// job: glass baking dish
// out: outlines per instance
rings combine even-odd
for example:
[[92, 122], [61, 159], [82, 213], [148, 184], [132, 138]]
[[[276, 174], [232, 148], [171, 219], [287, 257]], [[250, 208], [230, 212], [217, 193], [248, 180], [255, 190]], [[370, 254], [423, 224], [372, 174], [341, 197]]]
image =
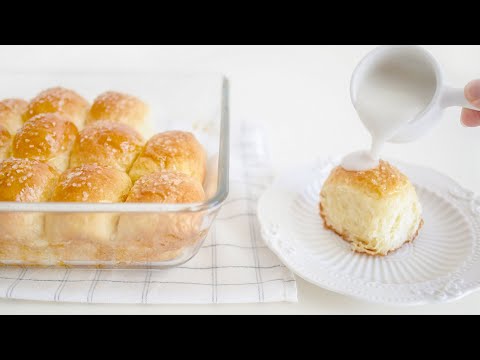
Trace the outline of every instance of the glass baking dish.
[[[169, 130], [182, 130], [192, 132], [204, 146], [208, 154], [207, 175], [204, 186], [207, 197], [206, 202], [191, 204], [119, 203], [114, 204], [98, 203], [28, 203], [0, 202], [0, 264], [7, 265], [124, 268], [163, 268], [181, 265], [196, 255], [202, 245], [219, 210], [228, 196], [229, 184], [229, 81], [220, 74], [186, 74], [127, 72], [7, 72], [0, 72], [0, 98], [18, 97], [28, 100], [46, 88], [60, 86], [73, 89], [91, 102], [99, 94], [108, 90], [122, 91], [139, 97], [150, 105], [154, 134]], [[52, 233], [51, 226], [59, 227]]]

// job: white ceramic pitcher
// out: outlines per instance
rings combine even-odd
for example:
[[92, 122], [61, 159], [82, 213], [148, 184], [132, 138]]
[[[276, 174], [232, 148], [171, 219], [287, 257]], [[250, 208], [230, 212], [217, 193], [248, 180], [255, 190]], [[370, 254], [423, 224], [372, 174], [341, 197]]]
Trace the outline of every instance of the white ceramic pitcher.
[[469, 103], [465, 96], [464, 89], [455, 88], [450, 86], [445, 83], [443, 72], [441, 67], [437, 60], [427, 51], [421, 47], [408, 45], [394, 45], [392, 46], [382, 46], [374, 50], [365, 57], [356, 68], [351, 81], [351, 98], [355, 107], [357, 100], [357, 95], [362, 81], [366, 81], [366, 76], [377, 67], [393, 62], [397, 64], [400, 62], [415, 62], [415, 66], [421, 66], [423, 71], [433, 74], [436, 80], [436, 86], [432, 88], [432, 99], [428, 106], [413, 120], [403, 126], [388, 142], [401, 143], [413, 141], [425, 134], [436, 124], [441, 120], [443, 111], [449, 107], [461, 107], [478, 110]]

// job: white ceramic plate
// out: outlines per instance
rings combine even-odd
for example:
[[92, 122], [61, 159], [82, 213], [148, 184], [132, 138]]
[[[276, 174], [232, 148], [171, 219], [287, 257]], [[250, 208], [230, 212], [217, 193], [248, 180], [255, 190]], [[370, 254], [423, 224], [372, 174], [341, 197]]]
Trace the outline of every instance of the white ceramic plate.
[[319, 194], [323, 183], [333, 167], [338, 164], [338, 160], [329, 159], [313, 165], [301, 166], [291, 170], [279, 177], [260, 199], [258, 213], [264, 239], [271, 250], [297, 275], [312, 283], [329, 290], [372, 302], [399, 305], [417, 305], [452, 301], [460, 298], [480, 288], [480, 198], [462, 188], [451, 179], [435, 171], [425, 168], [392, 161], [397, 166], [407, 175], [415, 185], [423, 207], [425, 224], [415, 242], [386, 257], [373, 257], [352, 252], [349, 244], [333, 233], [325, 229], [319, 214]]

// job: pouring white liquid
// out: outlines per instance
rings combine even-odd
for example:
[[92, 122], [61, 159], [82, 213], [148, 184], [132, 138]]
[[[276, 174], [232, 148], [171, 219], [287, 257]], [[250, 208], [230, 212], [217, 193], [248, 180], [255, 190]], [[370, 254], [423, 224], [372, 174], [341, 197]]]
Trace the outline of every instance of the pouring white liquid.
[[378, 166], [381, 153], [384, 146], [399, 130], [413, 120], [429, 106], [436, 89], [436, 79], [433, 73], [425, 70], [423, 64], [399, 58], [399, 61], [381, 64], [373, 68], [363, 79], [358, 88], [354, 104], [360, 118], [369, 131], [372, 137], [372, 144], [370, 150], [353, 153], [343, 159], [341, 166], [348, 171], [364, 171], [372, 169]]

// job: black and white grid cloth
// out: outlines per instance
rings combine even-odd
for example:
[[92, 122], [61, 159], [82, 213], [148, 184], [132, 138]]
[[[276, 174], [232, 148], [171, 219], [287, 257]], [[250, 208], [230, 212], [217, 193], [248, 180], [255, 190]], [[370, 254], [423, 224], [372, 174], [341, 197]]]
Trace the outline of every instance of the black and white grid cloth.
[[177, 268], [166, 270], [107, 270], [12, 268], [4, 267], [0, 269], [0, 297], [16, 299], [63, 302], [153, 304], [201, 304], [222, 303], [297, 302], [297, 292], [295, 280], [290, 271], [283, 266], [275, 255], [266, 247], [261, 238], [256, 216], [257, 199], [271, 180], [271, 172], [268, 154], [263, 132], [254, 127], [245, 124], [236, 130], [232, 131], [230, 196], [217, 218], [204, 245], [196, 257], [184, 265]]

